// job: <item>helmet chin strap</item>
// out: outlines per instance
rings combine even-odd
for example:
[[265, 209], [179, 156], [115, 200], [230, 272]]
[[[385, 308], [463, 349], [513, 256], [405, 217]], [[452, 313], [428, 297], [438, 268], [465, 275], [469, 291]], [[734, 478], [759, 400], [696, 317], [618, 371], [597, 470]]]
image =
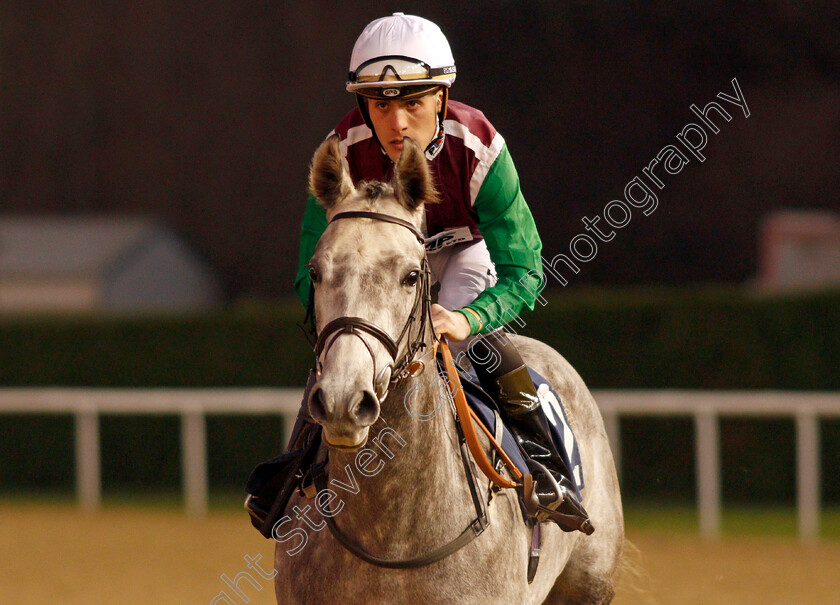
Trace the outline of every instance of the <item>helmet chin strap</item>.
[[427, 160], [433, 160], [441, 150], [443, 146], [445, 136], [443, 124], [443, 120], [441, 116], [444, 112], [438, 113], [438, 128], [437, 133], [424, 151]]

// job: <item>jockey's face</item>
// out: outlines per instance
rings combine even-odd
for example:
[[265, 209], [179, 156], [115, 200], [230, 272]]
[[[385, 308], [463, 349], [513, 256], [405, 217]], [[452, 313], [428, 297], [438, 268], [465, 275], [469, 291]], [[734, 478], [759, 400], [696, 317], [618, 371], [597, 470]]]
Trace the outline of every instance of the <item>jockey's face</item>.
[[404, 137], [410, 137], [418, 143], [421, 149], [425, 149], [437, 134], [437, 116], [442, 106], [443, 91], [439, 89], [421, 97], [405, 100], [389, 100], [367, 99], [368, 111], [377, 136], [390, 159], [397, 162], [403, 146], [402, 141]]

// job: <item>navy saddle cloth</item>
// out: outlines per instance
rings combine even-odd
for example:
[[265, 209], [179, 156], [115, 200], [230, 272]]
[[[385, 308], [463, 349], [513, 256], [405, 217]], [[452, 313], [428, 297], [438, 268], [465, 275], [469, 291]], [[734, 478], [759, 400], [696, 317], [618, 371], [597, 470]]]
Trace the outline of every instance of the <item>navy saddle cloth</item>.
[[[580, 491], [585, 487], [578, 444], [570, 427], [564, 407], [558, 395], [551, 387], [547, 380], [528, 366], [528, 370], [536, 388], [541, 404], [543, 413], [547, 418], [553, 441], [559, 453], [566, 458], [566, 462], [572, 473], [580, 499]], [[468, 403], [491, 433], [497, 436], [497, 422], [498, 412], [490, 397], [481, 388], [474, 370], [464, 371], [459, 368], [459, 373]], [[523, 456], [512, 434], [499, 419], [498, 424], [503, 432], [500, 444], [506, 453], [521, 472], [525, 475], [529, 472]]]

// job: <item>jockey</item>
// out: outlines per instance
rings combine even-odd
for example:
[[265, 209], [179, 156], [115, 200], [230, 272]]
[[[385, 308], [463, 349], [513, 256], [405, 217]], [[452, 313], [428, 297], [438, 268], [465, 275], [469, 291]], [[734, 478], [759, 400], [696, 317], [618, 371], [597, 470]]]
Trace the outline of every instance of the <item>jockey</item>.
[[[347, 90], [355, 94], [358, 105], [334, 128], [354, 183], [365, 180], [390, 181], [406, 137], [412, 137], [424, 151], [438, 188], [441, 203], [425, 207], [428, 259], [433, 278], [440, 283], [438, 302], [432, 306], [432, 319], [436, 334], [446, 334], [456, 352], [467, 352], [483, 388], [498, 402], [505, 421], [527, 456], [541, 506], [558, 514], [552, 518], [566, 531], [580, 530], [589, 519], [578, 499], [570, 470], [555, 447], [533, 383], [521, 356], [500, 327], [526, 308], [532, 310], [542, 282], [541, 243], [534, 220], [520, 190], [519, 179], [505, 142], [481, 111], [447, 98], [457, 74], [449, 43], [437, 25], [420, 17], [395, 13], [367, 24], [352, 50]], [[310, 193], [303, 218], [299, 266], [294, 288], [306, 306], [310, 291], [308, 263], [326, 226], [326, 212]], [[289, 447], [294, 445], [308, 419], [306, 396]]]

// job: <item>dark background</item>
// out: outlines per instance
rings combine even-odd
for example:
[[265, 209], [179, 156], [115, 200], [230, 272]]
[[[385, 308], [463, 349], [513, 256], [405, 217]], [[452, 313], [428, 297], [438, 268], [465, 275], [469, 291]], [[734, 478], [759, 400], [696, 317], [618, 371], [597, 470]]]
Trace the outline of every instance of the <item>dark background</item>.
[[477, 1], [327, 2], [155, 1], [141, 2], [5, 0], [0, 6], [0, 207], [4, 213], [142, 213], [164, 218], [216, 267], [232, 297], [291, 295], [308, 160], [317, 145], [355, 101], [343, 90], [351, 46], [367, 21], [399, 10], [436, 21], [450, 40], [459, 74], [451, 96], [481, 108], [506, 138], [543, 238], [546, 256], [568, 251], [568, 240], [584, 230], [580, 218], [598, 214], [688, 122], [697, 121], [688, 106], [704, 106], [722, 91], [733, 95], [731, 79], [736, 76], [751, 111], [749, 119], [731, 104], [733, 119], [710, 137], [704, 165], [693, 160], [680, 174], [668, 177], [654, 214], [635, 213], [631, 223], [571, 280], [573, 284], [682, 283], [702, 281], [739, 282], [756, 274], [756, 229], [767, 210], [783, 207], [839, 208], [837, 156], [840, 143], [840, 10], [836, 2], [549, 2]]

